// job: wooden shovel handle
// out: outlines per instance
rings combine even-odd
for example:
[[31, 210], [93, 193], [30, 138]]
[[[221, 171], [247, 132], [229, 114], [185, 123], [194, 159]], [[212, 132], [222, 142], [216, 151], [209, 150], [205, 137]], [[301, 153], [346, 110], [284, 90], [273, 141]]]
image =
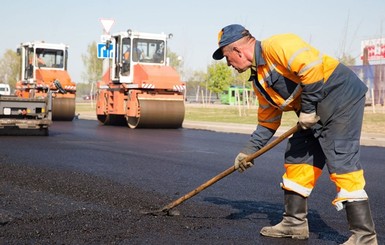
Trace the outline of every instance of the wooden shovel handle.
[[[190, 192], [179, 198], [173, 201], [167, 205], [162, 208], [161, 211], [167, 211], [179, 205], [197, 194], [208, 187], [212, 185], [218, 181], [234, 172], [236, 170], [234, 166], [231, 166], [231, 167], [222, 172], [209, 180]], [[253, 160], [268, 151], [291, 135], [300, 130], [300, 127], [297, 123], [297, 125], [293, 127], [268, 144], [263, 147], [254, 153], [249, 155], [248, 156], [245, 160], [247, 162]]]

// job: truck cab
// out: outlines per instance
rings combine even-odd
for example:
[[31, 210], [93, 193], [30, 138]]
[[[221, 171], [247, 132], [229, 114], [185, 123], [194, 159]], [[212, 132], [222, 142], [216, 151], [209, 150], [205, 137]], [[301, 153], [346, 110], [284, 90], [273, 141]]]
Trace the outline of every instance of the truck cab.
[[21, 81], [27, 81], [31, 79], [36, 80], [38, 75], [38, 70], [50, 70], [67, 71], [67, 66], [68, 46], [61, 44], [51, 44], [43, 42], [27, 42], [21, 44], [21, 47], [16, 51], [22, 56], [22, 65]]
[[0, 84], [0, 95], [9, 95], [11, 94], [11, 90], [9, 84], [1, 83]]
[[126, 32], [121, 32], [113, 35], [110, 42], [115, 48], [116, 53], [115, 53], [112, 61], [112, 65], [114, 68], [111, 75], [111, 80], [123, 83], [133, 83], [134, 74], [132, 72], [135, 64], [150, 65], [166, 66], [166, 44], [168, 36], [163, 34], [140, 33], [129, 30]]

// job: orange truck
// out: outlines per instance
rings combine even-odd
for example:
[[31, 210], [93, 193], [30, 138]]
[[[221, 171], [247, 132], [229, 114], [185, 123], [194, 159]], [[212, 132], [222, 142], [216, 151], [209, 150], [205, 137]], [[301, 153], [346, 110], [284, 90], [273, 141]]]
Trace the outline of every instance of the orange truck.
[[110, 50], [111, 55], [103, 60], [103, 78], [97, 85], [97, 93], [96, 112], [98, 121], [104, 125], [125, 124], [132, 128], [181, 128], [184, 120], [185, 107], [184, 98], [185, 84], [181, 82], [180, 77], [176, 70], [169, 65], [167, 54], [167, 41], [172, 35], [137, 32], [129, 31], [116, 33], [107, 37], [103, 49]]
[[39, 41], [29, 42], [21, 43], [16, 52], [21, 56], [21, 79], [16, 83], [15, 94], [17, 97], [29, 99], [42, 98], [46, 98], [50, 92], [52, 96], [52, 121], [72, 121], [75, 115], [75, 109], [76, 85], [71, 79], [67, 71], [68, 57], [68, 46], [64, 44], [56, 44]]

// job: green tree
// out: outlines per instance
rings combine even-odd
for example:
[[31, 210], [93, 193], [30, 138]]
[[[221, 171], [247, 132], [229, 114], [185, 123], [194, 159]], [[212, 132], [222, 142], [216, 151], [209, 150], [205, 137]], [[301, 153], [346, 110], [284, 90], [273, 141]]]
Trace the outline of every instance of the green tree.
[[3, 55], [0, 60], [0, 82], [7, 83], [13, 88], [15, 88], [16, 81], [17, 82], [20, 78], [21, 60], [17, 53], [14, 51], [10, 49], [8, 49]]
[[172, 52], [169, 48], [167, 52], [167, 56], [169, 59], [169, 65], [175, 69], [182, 77], [183, 74], [183, 61], [181, 57], [177, 53], [173, 52]]
[[86, 68], [86, 72], [83, 72], [82, 77], [85, 81], [90, 82], [96, 82], [101, 80], [102, 76], [103, 59], [101, 59], [97, 58], [97, 45], [95, 41], [88, 45], [87, 49], [87, 53], [82, 55], [82, 57], [83, 63]]
[[233, 72], [229, 66], [227, 66], [227, 64], [223, 62], [215, 62], [208, 66], [207, 71], [206, 83], [209, 90], [214, 93], [218, 96], [223, 91], [227, 90], [234, 80]]

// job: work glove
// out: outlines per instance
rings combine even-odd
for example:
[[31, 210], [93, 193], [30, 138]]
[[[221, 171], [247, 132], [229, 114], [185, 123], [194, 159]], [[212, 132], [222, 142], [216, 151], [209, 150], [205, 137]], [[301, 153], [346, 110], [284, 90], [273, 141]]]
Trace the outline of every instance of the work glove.
[[317, 114], [316, 116], [316, 112], [308, 113], [300, 112], [299, 119], [299, 123], [301, 127], [301, 128], [305, 130], [310, 128], [317, 123], [320, 119], [320, 118]]
[[245, 160], [248, 155], [244, 153], [239, 153], [235, 159], [234, 164], [235, 169], [239, 171], [239, 172], [243, 172], [244, 171], [248, 168], [254, 165], [253, 162], [254, 161], [246, 162]]

